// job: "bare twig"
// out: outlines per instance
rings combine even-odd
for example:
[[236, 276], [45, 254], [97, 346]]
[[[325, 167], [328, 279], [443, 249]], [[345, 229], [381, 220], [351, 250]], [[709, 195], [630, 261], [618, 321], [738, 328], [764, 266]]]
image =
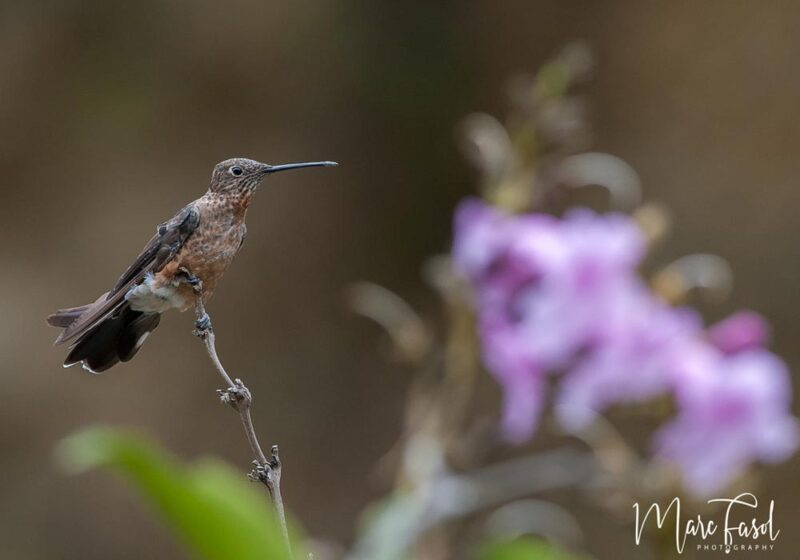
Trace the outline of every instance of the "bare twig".
[[258, 440], [253, 424], [250, 410], [252, 402], [252, 394], [240, 379], [232, 379], [223, 366], [218, 356], [215, 345], [215, 337], [210, 318], [206, 311], [200, 294], [202, 289], [199, 283], [194, 288], [198, 294], [195, 307], [197, 318], [194, 334], [203, 340], [212, 363], [228, 387], [218, 391], [221, 402], [228, 404], [238, 412], [248, 441], [255, 458], [253, 462], [253, 470], [247, 475], [250, 480], [263, 483], [269, 492], [276, 512], [286, 547], [291, 552], [284, 507], [280, 488], [281, 466], [278, 445], [272, 445], [269, 459], [264, 453]]

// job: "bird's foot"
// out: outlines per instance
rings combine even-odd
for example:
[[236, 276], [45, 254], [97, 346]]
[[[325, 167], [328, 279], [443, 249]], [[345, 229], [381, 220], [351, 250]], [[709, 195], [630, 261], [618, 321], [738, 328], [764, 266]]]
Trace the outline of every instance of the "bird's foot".
[[180, 276], [180, 280], [191, 286], [195, 292], [198, 296], [202, 291], [202, 280], [197, 276], [192, 273], [185, 267], [181, 267], [178, 269], [178, 273]]
[[221, 402], [229, 405], [238, 411], [239, 411], [249, 408], [252, 401], [252, 397], [249, 390], [240, 379], [236, 379], [233, 386], [226, 389], [221, 389], [217, 391]]
[[195, 322], [195, 326], [197, 331], [201, 334], [206, 332], [210, 330], [211, 326], [211, 319], [208, 313], [203, 313], [201, 317], [198, 318]]

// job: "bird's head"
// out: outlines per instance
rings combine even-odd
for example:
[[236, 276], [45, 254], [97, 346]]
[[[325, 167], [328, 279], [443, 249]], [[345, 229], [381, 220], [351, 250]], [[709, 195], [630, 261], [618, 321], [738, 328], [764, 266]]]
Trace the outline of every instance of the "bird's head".
[[288, 170], [309, 167], [325, 167], [339, 165], [331, 161], [325, 161], [272, 165], [245, 158], [233, 158], [221, 162], [216, 165], [213, 172], [209, 189], [211, 192], [224, 193], [244, 193], [253, 192], [267, 174]]

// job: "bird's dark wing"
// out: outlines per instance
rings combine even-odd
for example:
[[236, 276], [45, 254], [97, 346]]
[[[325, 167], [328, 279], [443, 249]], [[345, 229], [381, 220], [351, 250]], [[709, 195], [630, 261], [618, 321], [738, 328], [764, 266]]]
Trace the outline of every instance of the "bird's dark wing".
[[[124, 301], [124, 296], [132, 285], [139, 283], [146, 274], [157, 272], [174, 257], [199, 224], [200, 214], [194, 202], [185, 207], [170, 220], [160, 225], [156, 233], [147, 244], [134, 262], [123, 274], [112, 289], [92, 304], [84, 307], [61, 310], [50, 316], [47, 321], [53, 326], [66, 327], [54, 344], [58, 345], [74, 339], [85, 333], [112, 312]], [[75, 318], [66, 325], [68, 318]]]
[[151, 239], [134, 262], [128, 268], [119, 279], [113, 289], [109, 292], [108, 299], [115, 297], [121, 292], [125, 293], [130, 286], [139, 280], [148, 272], [157, 272], [176, 255], [185, 241], [197, 227], [199, 223], [199, 215], [194, 202], [185, 207], [170, 220], [159, 225], [156, 233]]

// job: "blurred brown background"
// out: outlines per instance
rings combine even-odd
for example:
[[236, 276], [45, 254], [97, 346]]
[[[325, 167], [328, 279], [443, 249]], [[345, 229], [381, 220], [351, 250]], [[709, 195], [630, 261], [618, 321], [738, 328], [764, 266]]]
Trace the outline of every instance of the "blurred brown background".
[[[180, 558], [184, 554], [132, 493], [102, 473], [66, 478], [53, 466], [52, 449], [63, 436], [87, 424], [102, 422], [141, 427], [186, 459], [213, 453], [245, 468], [250, 457], [236, 416], [216, 403], [217, 378], [191, 331], [191, 314], [168, 316], [134, 362], [97, 377], [59, 367], [65, 351], [50, 346], [56, 334], [43, 320], [56, 307], [86, 303], [113, 282], [161, 221], [205, 190], [213, 164], [230, 156], [247, 156], [275, 163], [313, 159], [337, 159], [339, 169], [280, 175], [265, 183], [249, 215], [250, 238], [211, 303], [221, 356], [232, 373], [245, 379], [256, 396], [255, 419], [264, 443], [280, 442], [285, 463], [284, 492], [288, 505], [314, 535], [348, 542], [359, 510], [386, 487], [370, 473], [398, 434], [407, 372], [383, 359], [381, 332], [346, 311], [341, 292], [351, 280], [371, 279], [405, 295], [429, 317], [436, 309], [418, 273], [425, 256], [447, 248], [451, 207], [472, 190], [473, 174], [456, 151], [454, 131], [460, 117], [476, 109], [503, 115], [507, 80], [514, 72], [532, 71], [571, 39], [586, 39], [597, 53], [598, 67], [592, 88], [598, 147], [625, 158], [642, 174], [648, 200], [664, 201], [674, 212], [675, 231], [659, 256], [665, 261], [690, 251], [717, 252], [730, 261], [737, 277], [733, 300], [711, 310], [710, 319], [743, 304], [763, 312], [775, 325], [774, 347], [799, 372], [800, 253], [796, 249], [800, 134], [800, 5], [793, 2], [654, 2], [508, 1], [388, 2], [126, 2], [3, 2], [0, 10], [0, 138], [2, 262], [0, 320], [0, 540], [3, 558]], [[793, 558], [800, 543], [799, 461], [768, 472], [769, 484], [760, 494], [777, 498], [776, 525], [783, 531], [771, 558]], [[597, 557], [638, 557], [630, 529], [613, 524], [589, 507], [579, 514]]]

